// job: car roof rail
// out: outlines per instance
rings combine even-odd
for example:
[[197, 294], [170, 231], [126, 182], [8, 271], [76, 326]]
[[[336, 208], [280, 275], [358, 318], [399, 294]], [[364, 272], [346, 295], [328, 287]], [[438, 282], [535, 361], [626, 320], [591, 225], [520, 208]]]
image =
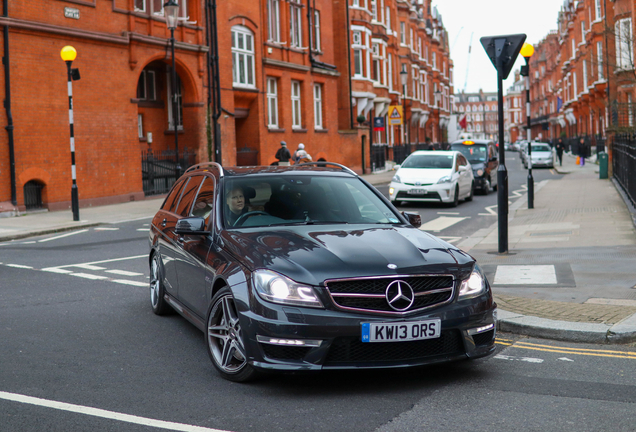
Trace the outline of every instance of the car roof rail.
[[293, 166], [323, 166], [330, 165], [335, 166], [340, 168], [344, 171], [346, 171], [356, 176], [357, 176], [357, 173], [356, 173], [352, 170], [346, 166], [338, 163], [323, 161], [310, 161], [312, 162], [308, 162], [295, 165]]
[[225, 175], [224, 174], [222, 166], [219, 163], [215, 162], [201, 162], [203, 163], [196, 164], [191, 166], [186, 170], [184, 174], [189, 172], [207, 167], [213, 167], [217, 168], [221, 176]]

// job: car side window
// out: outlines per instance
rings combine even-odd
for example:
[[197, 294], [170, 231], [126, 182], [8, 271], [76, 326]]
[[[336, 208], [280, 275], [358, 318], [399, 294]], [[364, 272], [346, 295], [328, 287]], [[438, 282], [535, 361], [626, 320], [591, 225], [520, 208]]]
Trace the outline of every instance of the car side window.
[[205, 219], [206, 226], [208, 223], [211, 215], [214, 208], [215, 184], [214, 178], [210, 177], [205, 177], [201, 185], [193, 206], [190, 213], [191, 216], [201, 217]]
[[202, 176], [196, 176], [190, 178], [189, 182], [185, 185], [184, 190], [178, 205], [175, 213], [181, 216], [186, 217], [190, 213], [188, 213], [200, 185], [204, 177]]
[[466, 158], [462, 155], [458, 155], [459, 163], [460, 166], [466, 166], [468, 164]]
[[165, 200], [162, 209], [167, 211], [174, 212], [175, 209], [179, 200], [180, 194], [183, 188], [183, 185], [187, 182], [181, 181], [174, 186]]

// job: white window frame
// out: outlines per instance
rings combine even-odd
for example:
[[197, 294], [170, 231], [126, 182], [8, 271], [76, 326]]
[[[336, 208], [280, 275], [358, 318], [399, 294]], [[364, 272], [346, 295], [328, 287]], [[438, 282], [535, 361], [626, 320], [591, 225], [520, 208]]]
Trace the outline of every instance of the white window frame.
[[[152, 15], [164, 17], [164, 11], [163, 6], [166, 0], [151, 0], [152, 10]], [[189, 17], [188, 15], [187, 0], [179, 0], [179, 18], [183, 18], [188, 19]]]
[[289, 4], [290, 24], [290, 47], [298, 48], [302, 48], [302, 9], [299, 5], [292, 3]]
[[402, 45], [406, 45], [406, 26], [405, 22], [401, 21], [400, 22], [400, 44]]
[[616, 67], [617, 69], [628, 70], [634, 69], [633, 34], [632, 29], [632, 22], [631, 18], [625, 18], [620, 20], [616, 21], [615, 25]]
[[[139, 12], [145, 13], [147, 9], [147, 7], [146, 0], [135, 0], [134, 5], [134, 11]], [[139, 7], [138, 8], [137, 3], [141, 3], [141, 7]]]
[[586, 91], [588, 87], [588, 83], [587, 66], [587, 62], [585, 59], [582, 61], [583, 81], [583, 87], [584, 91]]
[[390, 7], [388, 6], [386, 6], [385, 11], [385, 15], [384, 17], [385, 21], [385, 25], [388, 31], [389, 35], [392, 33], [391, 22], [391, 16]]
[[321, 37], [320, 16], [320, 12], [321, 11], [314, 9], [312, 14], [313, 20], [311, 28], [312, 32], [313, 32], [312, 37], [313, 50], [319, 52], [321, 51]]
[[279, 43], [281, 42], [280, 33], [280, 6], [281, 0], [267, 0], [268, 26], [268, 40], [274, 42]]
[[372, 21], [378, 22], [378, 9], [377, 0], [370, 0], [370, 7], [371, 9]]
[[603, 66], [604, 61], [603, 60], [603, 51], [602, 42], [598, 41], [597, 44], [597, 63], [598, 81], [603, 81], [604, 79]]
[[291, 91], [292, 113], [292, 129], [302, 129], [302, 108], [301, 97], [302, 93], [301, 88], [301, 81], [291, 80]]
[[144, 137], [143, 128], [143, 116], [142, 114], [138, 114], [138, 136], [139, 138], [143, 138]]
[[314, 101], [314, 125], [315, 129], [321, 130], [324, 128], [323, 121], [323, 114], [322, 91], [322, 84], [315, 83], [313, 87]]
[[595, 0], [595, 16], [596, 20], [601, 20], [602, 18], [601, 0]]
[[[237, 87], [256, 88], [255, 83], [255, 60], [254, 37], [253, 33], [246, 27], [240, 25], [232, 26], [231, 33], [231, 43], [233, 74], [233, 86]], [[245, 82], [241, 82], [241, 79], [239, 67], [241, 63], [241, 58], [244, 58], [242, 68]], [[243, 39], [244, 48], [239, 48], [239, 41], [242, 35]], [[251, 51], [247, 47], [249, 39], [251, 46]], [[251, 82], [249, 80], [251, 74]]]
[[266, 92], [267, 90], [267, 96], [268, 128], [276, 129], [279, 128], [278, 103], [277, 78], [273, 77], [268, 77], [266, 81], [267, 81]]

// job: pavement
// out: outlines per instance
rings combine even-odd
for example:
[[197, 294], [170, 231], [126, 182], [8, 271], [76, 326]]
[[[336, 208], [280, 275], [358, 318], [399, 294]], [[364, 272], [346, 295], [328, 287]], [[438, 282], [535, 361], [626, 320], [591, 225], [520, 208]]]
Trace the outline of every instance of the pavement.
[[[493, 224], [456, 245], [477, 259], [490, 281], [498, 308], [498, 330], [541, 338], [574, 342], [619, 344], [636, 343], [636, 211], [613, 180], [599, 179], [599, 168], [592, 159], [583, 166], [577, 165], [575, 157], [566, 153], [562, 164], [554, 169], [565, 176], [560, 179], [535, 183], [534, 208], [528, 209], [527, 193], [511, 199], [508, 222], [508, 253], [498, 254], [499, 238], [497, 216], [492, 216]], [[153, 217], [165, 198], [161, 196], [139, 201], [79, 209], [81, 221], [73, 222], [71, 210], [54, 212], [42, 211], [11, 217], [0, 217], [0, 244], [34, 236]], [[363, 175], [373, 185], [388, 184], [395, 172], [390, 169], [383, 172]]]

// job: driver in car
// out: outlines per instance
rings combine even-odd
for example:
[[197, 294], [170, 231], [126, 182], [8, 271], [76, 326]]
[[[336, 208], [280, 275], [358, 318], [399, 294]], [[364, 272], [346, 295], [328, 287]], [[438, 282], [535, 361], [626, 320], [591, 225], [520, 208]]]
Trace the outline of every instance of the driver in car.
[[242, 189], [237, 187], [232, 189], [230, 193], [227, 195], [226, 202], [227, 206], [226, 211], [226, 215], [228, 224], [233, 226], [239, 218], [239, 217], [248, 212], [248, 209], [246, 205], [245, 198], [244, 194]]

